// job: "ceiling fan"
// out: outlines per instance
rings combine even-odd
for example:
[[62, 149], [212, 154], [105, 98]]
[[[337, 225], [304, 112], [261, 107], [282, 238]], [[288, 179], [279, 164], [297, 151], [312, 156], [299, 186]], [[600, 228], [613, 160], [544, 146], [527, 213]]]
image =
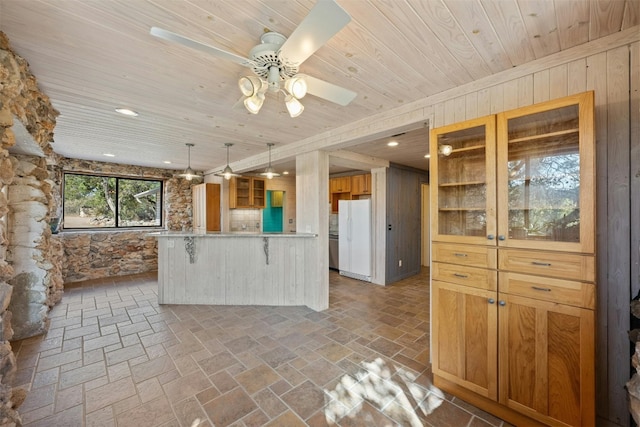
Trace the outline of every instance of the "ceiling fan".
[[355, 92], [308, 75], [298, 73], [299, 66], [330, 39], [350, 22], [351, 18], [334, 0], [319, 0], [288, 38], [277, 32], [265, 32], [260, 39], [261, 43], [251, 49], [247, 58], [157, 27], [152, 27], [150, 31], [151, 35], [214, 55], [219, 58], [232, 61], [251, 69], [255, 75], [240, 78], [238, 84], [244, 97], [243, 102], [249, 112], [257, 114], [263, 104], [266, 92], [284, 92], [287, 109], [292, 117], [298, 116], [304, 108], [299, 100], [307, 93], [343, 106], [347, 105], [357, 96]]

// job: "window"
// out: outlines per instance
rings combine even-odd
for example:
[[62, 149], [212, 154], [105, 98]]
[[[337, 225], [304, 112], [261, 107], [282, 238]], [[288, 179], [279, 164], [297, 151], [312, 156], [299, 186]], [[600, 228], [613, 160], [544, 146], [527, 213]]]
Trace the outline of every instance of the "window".
[[139, 179], [92, 175], [65, 173], [64, 178], [63, 203], [63, 228], [68, 229], [89, 229], [135, 227], [157, 227], [162, 226], [162, 200], [163, 186], [160, 180]]

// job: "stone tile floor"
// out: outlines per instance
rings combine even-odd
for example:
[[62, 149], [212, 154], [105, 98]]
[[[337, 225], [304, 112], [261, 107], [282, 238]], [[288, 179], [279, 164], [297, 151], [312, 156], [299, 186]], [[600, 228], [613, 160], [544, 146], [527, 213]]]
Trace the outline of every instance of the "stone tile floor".
[[50, 331], [43, 336], [12, 343], [20, 367], [14, 384], [29, 391], [19, 410], [25, 426], [180, 426], [185, 427], [232, 426], [433, 426], [472, 427], [508, 425], [500, 420], [436, 389], [431, 383], [429, 363], [429, 311], [428, 271], [385, 288], [330, 273], [330, 309], [317, 313], [305, 307], [219, 306], [195, 306], [157, 305], [157, 276], [150, 274], [95, 280], [67, 286], [62, 302], [52, 309]]

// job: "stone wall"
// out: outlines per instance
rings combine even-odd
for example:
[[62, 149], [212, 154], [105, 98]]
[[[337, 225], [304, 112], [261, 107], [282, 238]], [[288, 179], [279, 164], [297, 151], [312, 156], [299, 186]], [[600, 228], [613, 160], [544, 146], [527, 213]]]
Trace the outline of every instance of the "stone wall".
[[[146, 235], [153, 230], [110, 230], [64, 231], [63, 223], [63, 231], [58, 235], [64, 248], [62, 274], [65, 283], [75, 282], [111, 276], [133, 274], [157, 270], [157, 240]], [[170, 230], [192, 229], [192, 204], [191, 187], [194, 183], [172, 176], [178, 171], [74, 159], [58, 158], [55, 167], [50, 167], [50, 176], [56, 190], [60, 195], [63, 172], [79, 172], [120, 176], [160, 179], [164, 181], [164, 190], [163, 199], [165, 215], [163, 219], [164, 228]]]
[[13, 314], [14, 339], [21, 339], [44, 333], [48, 328], [48, 312], [50, 307], [60, 300], [62, 293], [62, 285], [61, 270], [52, 259], [59, 250], [59, 245], [51, 244], [51, 232], [49, 226], [49, 212], [54, 208], [51, 193], [52, 184], [48, 179], [45, 159], [31, 156], [11, 156], [15, 176], [8, 189], [8, 205], [9, 243], [7, 253], [7, 260], [14, 269], [13, 277], [7, 282], [14, 287], [9, 309]]
[[[52, 289], [45, 281], [56, 274], [55, 268], [45, 269], [42, 273], [42, 267], [47, 267], [56, 248], [47, 247], [48, 227], [42, 227], [42, 223], [48, 223], [49, 212], [39, 206], [34, 208], [39, 211], [40, 220], [28, 223], [35, 226], [37, 230], [30, 230], [28, 224], [21, 224], [27, 241], [33, 241], [33, 250], [25, 251], [26, 258], [21, 260], [21, 265], [17, 268], [11, 264], [10, 259], [15, 259], [18, 250], [11, 240], [16, 236], [11, 221], [16, 220], [16, 214], [11, 211], [16, 208], [15, 195], [11, 195], [10, 186], [18, 187], [23, 184], [22, 179], [29, 181], [26, 187], [31, 187], [32, 178], [24, 177], [16, 178], [16, 168], [33, 177], [35, 181], [42, 181], [37, 168], [42, 169], [38, 160], [33, 161], [34, 168], [20, 162], [17, 158], [10, 156], [9, 149], [15, 145], [15, 136], [12, 130], [15, 117], [24, 126], [45, 155], [50, 155], [52, 151], [50, 144], [53, 140], [53, 131], [58, 113], [52, 106], [47, 96], [38, 89], [36, 79], [31, 73], [27, 62], [13, 52], [4, 33], [0, 32], [0, 319], [1, 323], [0, 328], [0, 425], [19, 425], [21, 421], [14, 402], [11, 386], [16, 369], [16, 364], [9, 340], [15, 338], [12, 327], [18, 319], [12, 319], [12, 310], [21, 311], [27, 307], [15, 307], [15, 294], [29, 293], [18, 288], [20, 284], [14, 280], [16, 274], [21, 274], [29, 262], [35, 276], [42, 277], [43, 282], [37, 285], [41, 288]], [[49, 204], [50, 189], [45, 183], [38, 182], [33, 191], [44, 206]], [[45, 307], [57, 297], [47, 295], [43, 300], [40, 293], [35, 296], [41, 299], [40, 306]], [[32, 189], [24, 188], [25, 192], [31, 193]], [[52, 288], [57, 288], [59, 283], [54, 283]], [[41, 309], [37, 308], [36, 312], [40, 315]], [[32, 218], [37, 217], [30, 212]]]

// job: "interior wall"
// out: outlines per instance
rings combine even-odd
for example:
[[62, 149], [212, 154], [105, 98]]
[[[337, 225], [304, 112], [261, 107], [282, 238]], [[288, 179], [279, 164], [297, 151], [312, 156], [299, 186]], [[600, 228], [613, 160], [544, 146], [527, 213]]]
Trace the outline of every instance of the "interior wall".
[[[149, 229], [101, 230], [62, 231], [59, 236], [64, 248], [62, 275], [65, 283], [69, 283], [113, 276], [134, 274], [157, 270], [157, 239], [148, 236]], [[163, 197], [164, 211], [163, 228], [167, 230], [190, 230], [192, 225], [192, 194], [191, 187], [198, 182], [173, 177], [176, 171], [75, 159], [59, 158], [56, 166], [51, 168], [50, 176], [56, 187], [55, 191], [62, 197], [62, 181], [64, 172], [76, 172], [160, 179], [164, 181], [164, 192]]]
[[[18, 121], [29, 131], [34, 143], [46, 155], [52, 152], [50, 144], [53, 140], [53, 131], [58, 113], [51, 104], [48, 97], [38, 89], [36, 77], [30, 72], [28, 62], [13, 52], [4, 33], [0, 32], [0, 324], [0, 419], [3, 424], [22, 425], [17, 409], [23, 398], [14, 399], [12, 386], [17, 367], [10, 341], [13, 337], [12, 322], [12, 313], [8, 308], [15, 292], [29, 293], [27, 289], [20, 288], [20, 283], [8, 284], [17, 275], [10, 257], [20, 250], [14, 242], [13, 247], [9, 235], [18, 233], [14, 227], [16, 205], [21, 203], [10, 194], [10, 187], [16, 179], [17, 169], [21, 167], [23, 178], [33, 190], [25, 188], [23, 194], [36, 194], [43, 204], [33, 209], [39, 211], [38, 215], [28, 208], [32, 221], [24, 224], [19, 234], [26, 235], [30, 250], [25, 250], [26, 256], [21, 257], [17, 274], [30, 269], [36, 281], [28, 279], [28, 285], [44, 289], [49, 288], [50, 274], [41, 274], [45, 266], [58, 261], [52, 257], [51, 233], [47, 225], [50, 217], [48, 210], [50, 187], [46, 182], [46, 169], [42, 168], [38, 158], [33, 163], [34, 168], [22, 163], [9, 153], [17, 142], [12, 129], [14, 121]], [[40, 309], [36, 310], [36, 321], [46, 327], [46, 318], [41, 317], [42, 311], [47, 311], [46, 302], [50, 300], [40, 300]], [[16, 305], [14, 300], [14, 310], [29, 311], [29, 307]], [[27, 208], [28, 203], [19, 208]]]
[[421, 269], [421, 185], [428, 180], [427, 174], [421, 171], [391, 166], [387, 171], [387, 181], [386, 192], [387, 196], [386, 213], [386, 262], [385, 271], [386, 275], [385, 284], [390, 284], [402, 279], [417, 274]]
[[[584, 55], [516, 78], [464, 93], [426, 107], [425, 114], [431, 117], [430, 124], [437, 127], [590, 90], [595, 92], [596, 121], [597, 245], [597, 335], [596, 384], [598, 416], [616, 425], [629, 426], [629, 420], [625, 384], [630, 375], [630, 345], [627, 334], [630, 324], [629, 300], [640, 287], [638, 274], [639, 220], [637, 196], [640, 183], [640, 170], [638, 132], [638, 42], [596, 52], [585, 51]], [[633, 203], [636, 209], [632, 209], [632, 188], [636, 198]], [[636, 80], [631, 87], [631, 76], [636, 76]], [[635, 166], [630, 174], [632, 158]], [[631, 277], [632, 265], [636, 273]]]

